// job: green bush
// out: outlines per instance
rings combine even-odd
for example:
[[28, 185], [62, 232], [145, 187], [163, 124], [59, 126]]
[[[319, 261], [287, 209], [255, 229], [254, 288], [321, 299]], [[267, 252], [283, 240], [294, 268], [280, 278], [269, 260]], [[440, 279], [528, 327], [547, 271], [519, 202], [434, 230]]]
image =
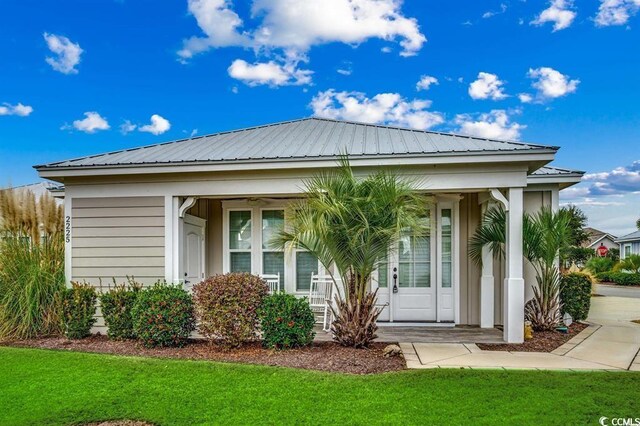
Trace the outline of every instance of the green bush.
[[573, 319], [577, 321], [586, 319], [589, 313], [592, 287], [592, 282], [589, 275], [581, 273], [570, 273], [563, 276], [561, 280], [560, 298], [562, 305], [562, 315], [567, 312], [571, 315]]
[[640, 255], [633, 254], [628, 256], [617, 264], [615, 270], [618, 271], [626, 271], [634, 273], [640, 273]]
[[133, 331], [137, 338], [141, 340], [146, 347], [152, 347], [159, 346], [163, 347], [178, 346], [184, 346], [190, 334], [195, 328], [192, 299], [188, 292], [178, 286], [169, 285], [160, 282], [151, 287], [140, 291], [132, 309]]
[[199, 332], [209, 339], [218, 339], [225, 345], [229, 347], [238, 347], [244, 342], [255, 338], [258, 330], [258, 311], [268, 293], [268, 286], [261, 278], [247, 273], [230, 273], [223, 275], [217, 275], [209, 278], [193, 287], [194, 302]]
[[142, 288], [142, 285], [130, 279], [128, 285], [115, 285], [114, 288], [105, 293], [100, 296], [101, 308], [105, 323], [108, 328], [107, 334], [109, 338], [114, 340], [135, 338], [133, 327], [132, 309]]
[[600, 282], [610, 282], [619, 285], [627, 286], [636, 285], [640, 285], [640, 273], [611, 272], [597, 274], [597, 277]]
[[614, 268], [614, 262], [611, 258], [607, 257], [593, 257], [586, 262], [585, 268], [594, 274], [597, 274], [610, 271]]
[[315, 318], [306, 298], [301, 299], [289, 294], [280, 293], [267, 296], [260, 311], [261, 328], [264, 346], [269, 348], [286, 349], [310, 345], [313, 341], [315, 334], [313, 330]]
[[69, 339], [80, 339], [89, 336], [91, 328], [96, 321], [95, 317], [97, 294], [95, 288], [89, 284], [85, 283], [81, 284], [77, 283], [72, 283], [72, 287], [64, 290], [62, 303], [63, 319], [63, 326], [65, 334]]

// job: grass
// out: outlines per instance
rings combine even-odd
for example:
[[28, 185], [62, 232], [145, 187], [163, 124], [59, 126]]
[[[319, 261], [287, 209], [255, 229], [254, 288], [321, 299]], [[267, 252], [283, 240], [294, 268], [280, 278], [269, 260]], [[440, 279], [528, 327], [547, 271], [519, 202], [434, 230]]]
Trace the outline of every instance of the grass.
[[637, 417], [640, 412], [640, 374], [625, 372], [551, 372], [471, 370], [421, 370], [370, 376], [353, 376], [270, 367], [193, 361], [111, 356], [94, 354], [0, 347], [0, 424], [69, 424], [112, 419], [138, 419], [164, 425], [231, 424], [490, 424], [596, 424], [600, 417]]

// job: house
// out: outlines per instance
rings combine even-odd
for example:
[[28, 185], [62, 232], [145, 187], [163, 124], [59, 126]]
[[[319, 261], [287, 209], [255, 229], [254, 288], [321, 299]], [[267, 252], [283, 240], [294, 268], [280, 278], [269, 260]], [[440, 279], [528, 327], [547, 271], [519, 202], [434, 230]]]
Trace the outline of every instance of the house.
[[620, 260], [624, 259], [631, 255], [640, 255], [640, 231], [635, 231], [635, 232], [628, 234], [617, 239], [615, 242], [619, 244], [620, 254]]
[[588, 235], [588, 239], [581, 246], [585, 248], [590, 248], [596, 250], [600, 247], [603, 246], [607, 248], [607, 250], [614, 249], [618, 249], [618, 245], [616, 242], [617, 237], [611, 234], [590, 227], [586, 227], [582, 230]]
[[[66, 280], [84, 280], [94, 284], [131, 275], [148, 285], [159, 279], [184, 283], [187, 288], [208, 275], [227, 272], [280, 273], [286, 292], [307, 295], [311, 274], [322, 269], [315, 258], [303, 250], [276, 251], [266, 244], [272, 231], [286, 222], [285, 208], [291, 200], [303, 197], [304, 180], [323, 170], [336, 167], [339, 154], [347, 153], [356, 173], [368, 173], [385, 167], [415, 181], [417, 189], [433, 195], [430, 233], [391, 252], [389, 262], [380, 268], [371, 285], [379, 288], [379, 303], [386, 304], [380, 324], [415, 324], [476, 325], [488, 328], [503, 324], [505, 341], [523, 342], [524, 305], [535, 282], [532, 269], [524, 264], [522, 240], [522, 212], [538, 210], [542, 205], [558, 209], [559, 191], [580, 181], [582, 172], [546, 166], [553, 160], [559, 147], [485, 139], [433, 132], [315, 118], [305, 118], [35, 166], [41, 177], [65, 184], [66, 244]], [[494, 259], [487, 253], [481, 269], [467, 255], [468, 241], [480, 222], [483, 210], [501, 204], [508, 212], [507, 259]]]

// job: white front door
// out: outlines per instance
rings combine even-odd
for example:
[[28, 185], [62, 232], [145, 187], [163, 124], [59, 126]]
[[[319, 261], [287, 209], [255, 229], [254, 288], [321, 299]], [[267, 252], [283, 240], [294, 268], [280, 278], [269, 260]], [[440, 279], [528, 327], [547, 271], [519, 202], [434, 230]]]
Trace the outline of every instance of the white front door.
[[379, 321], [408, 322], [454, 322], [456, 306], [455, 255], [454, 202], [441, 202], [431, 210], [427, 219], [429, 223], [429, 231], [421, 235], [403, 236], [397, 248], [393, 250], [387, 262], [381, 263], [378, 272], [374, 274], [372, 288], [378, 288], [378, 304], [385, 307]]
[[435, 269], [435, 242], [430, 213], [426, 219], [429, 223], [429, 230], [422, 235], [406, 235], [402, 237], [393, 256], [391, 275], [392, 279], [392, 305], [394, 321], [433, 321], [437, 320], [436, 305]]
[[194, 285], [202, 281], [205, 277], [205, 235], [206, 221], [196, 217], [185, 215], [184, 222], [183, 253], [183, 264], [184, 286], [188, 291]]

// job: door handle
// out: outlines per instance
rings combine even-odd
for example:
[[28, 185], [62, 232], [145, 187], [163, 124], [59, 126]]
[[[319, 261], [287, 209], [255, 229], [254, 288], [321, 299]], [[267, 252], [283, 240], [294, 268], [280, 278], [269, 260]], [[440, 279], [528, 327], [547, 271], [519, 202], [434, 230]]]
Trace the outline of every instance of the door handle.
[[397, 280], [398, 277], [397, 272], [397, 267], [394, 267], [393, 270], [394, 274], [393, 275], [393, 282], [394, 280], [393, 289], [393, 293], [398, 293], [398, 289]]

